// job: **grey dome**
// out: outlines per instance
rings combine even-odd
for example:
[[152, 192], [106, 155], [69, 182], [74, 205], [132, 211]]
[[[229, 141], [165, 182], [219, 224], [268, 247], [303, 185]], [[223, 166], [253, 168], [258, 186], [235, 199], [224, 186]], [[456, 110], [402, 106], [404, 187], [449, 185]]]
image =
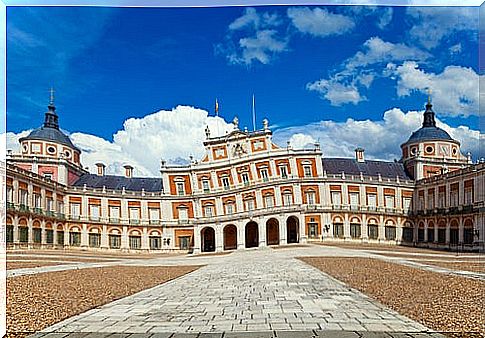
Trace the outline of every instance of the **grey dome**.
[[69, 137], [58, 129], [49, 127], [42, 126], [42, 127], [36, 129], [32, 131], [29, 135], [25, 137], [20, 139], [20, 142], [27, 140], [37, 140], [50, 141], [56, 143], [62, 144], [74, 149], [79, 150], [72, 142]]
[[412, 133], [412, 134], [407, 142], [416, 142], [432, 140], [443, 140], [454, 141], [448, 133], [442, 129], [437, 127], [422, 127], [416, 131]]

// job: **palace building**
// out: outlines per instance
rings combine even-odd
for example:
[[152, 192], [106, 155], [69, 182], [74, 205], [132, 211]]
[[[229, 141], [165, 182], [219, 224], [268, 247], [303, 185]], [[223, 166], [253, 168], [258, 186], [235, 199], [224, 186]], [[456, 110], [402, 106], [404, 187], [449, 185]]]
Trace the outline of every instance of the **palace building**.
[[412, 245], [450, 249], [479, 250], [484, 249], [485, 205], [485, 163], [471, 163], [471, 157], [462, 155], [459, 143], [436, 125], [431, 103], [426, 104], [422, 128], [414, 132], [402, 146], [402, 159], [398, 162], [367, 160], [362, 148], [355, 149], [355, 158], [329, 158], [324, 156], [318, 143], [310, 149], [295, 149], [290, 146], [280, 147], [273, 143], [267, 119], [263, 121], [262, 129], [253, 132], [241, 131], [235, 118], [233, 131], [224, 136], [212, 137], [210, 129], [206, 129], [205, 156], [186, 165], [169, 165], [162, 161], [159, 177], [133, 177], [133, 167], [125, 164], [125, 176], [106, 175], [104, 163], [97, 163], [97, 173], [88, 173], [81, 165], [81, 152], [60, 129], [52, 96], [43, 125], [20, 140], [20, 153], [8, 153], [6, 171], [7, 217], [7, 245], [16, 248], [77, 248], [91, 250], [153, 251], [178, 250], [197, 253], [320, 241], [337, 241]]

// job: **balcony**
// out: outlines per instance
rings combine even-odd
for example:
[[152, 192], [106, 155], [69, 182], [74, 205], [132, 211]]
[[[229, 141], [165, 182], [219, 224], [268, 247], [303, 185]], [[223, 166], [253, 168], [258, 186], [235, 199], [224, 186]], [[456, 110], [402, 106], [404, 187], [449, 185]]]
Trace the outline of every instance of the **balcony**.
[[140, 220], [138, 219], [130, 219], [129, 222], [129, 224], [134, 225], [138, 225], [140, 224]]
[[150, 225], [158, 225], [160, 224], [160, 220], [158, 219], [150, 219], [149, 222]]
[[179, 219], [178, 222], [178, 224], [189, 224], [189, 220], [187, 219]]
[[15, 204], [11, 202], [7, 202], [7, 209], [11, 210], [15, 210]]
[[65, 214], [60, 212], [57, 213], [57, 218], [60, 219], [65, 220], [66, 218]]
[[34, 209], [33, 207], [33, 211], [34, 213], [39, 215], [43, 215], [43, 210], [41, 208], [37, 207], [35, 207]]
[[110, 216], [109, 221], [109, 223], [118, 224], [120, 224], [120, 219], [118, 218], [111, 218]]
[[19, 207], [19, 211], [22, 212], [29, 212], [29, 208], [28, 206], [24, 204], [20, 204]]
[[55, 217], [55, 213], [56, 212], [49, 210], [45, 212], [45, 215], [48, 217]]
[[100, 217], [98, 216], [91, 216], [90, 215], [89, 220], [94, 222], [98, 222], [100, 221]]
[[69, 220], [78, 221], [80, 220], [80, 215], [69, 215]]

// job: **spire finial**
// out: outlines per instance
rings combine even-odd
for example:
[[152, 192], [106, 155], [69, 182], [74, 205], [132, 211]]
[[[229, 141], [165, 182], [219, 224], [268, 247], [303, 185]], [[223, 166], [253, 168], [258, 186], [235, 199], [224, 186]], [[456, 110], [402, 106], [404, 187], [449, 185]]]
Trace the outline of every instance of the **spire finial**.
[[431, 95], [432, 91], [431, 88], [428, 87], [427, 89], [428, 99], [428, 104], [431, 104]]
[[50, 95], [49, 106], [54, 106], [54, 90], [52, 86], [50, 89]]

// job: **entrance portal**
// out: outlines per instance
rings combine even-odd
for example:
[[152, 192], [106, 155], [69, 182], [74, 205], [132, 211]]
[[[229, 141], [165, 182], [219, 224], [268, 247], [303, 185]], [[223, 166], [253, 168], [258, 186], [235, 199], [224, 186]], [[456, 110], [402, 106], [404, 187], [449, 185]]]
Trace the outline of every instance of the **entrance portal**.
[[298, 243], [299, 241], [299, 227], [298, 220], [296, 217], [292, 216], [287, 219], [287, 243]]
[[256, 222], [252, 221], [248, 223], [247, 224], [245, 228], [245, 242], [246, 248], [257, 247], [259, 246], [259, 240], [258, 225]]
[[237, 230], [236, 226], [231, 224], [224, 227], [223, 233], [224, 237], [224, 250], [230, 250], [237, 249]]
[[202, 240], [201, 251], [204, 252], [214, 252], [215, 250], [215, 231], [212, 227], [207, 227], [201, 230], [201, 242]]
[[279, 243], [279, 225], [278, 220], [272, 218], [267, 221], [266, 226], [266, 237], [267, 245], [278, 245]]

